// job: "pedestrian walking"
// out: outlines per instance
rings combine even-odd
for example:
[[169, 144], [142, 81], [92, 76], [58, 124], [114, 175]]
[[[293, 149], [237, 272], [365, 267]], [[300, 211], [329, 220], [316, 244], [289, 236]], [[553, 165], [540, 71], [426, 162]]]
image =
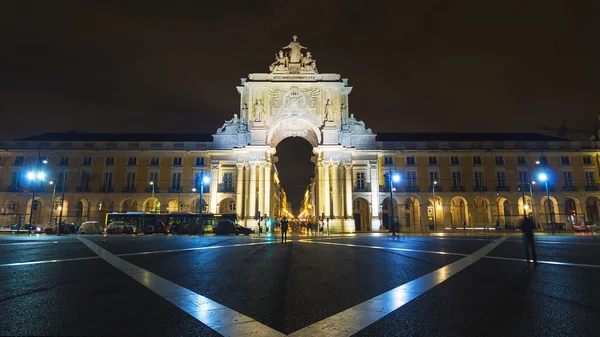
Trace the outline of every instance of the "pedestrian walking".
[[463, 230], [466, 231], [466, 221], [463, 221]]
[[541, 226], [539, 222], [537, 224], [536, 231], [540, 231], [541, 230]]
[[282, 242], [286, 242], [287, 240], [288, 221], [287, 217], [284, 216], [281, 221], [282, 238]]
[[535, 248], [534, 235], [533, 231], [535, 226], [534, 221], [528, 217], [523, 220], [522, 228], [521, 229], [523, 233], [523, 237], [525, 249], [527, 264], [530, 265], [530, 249], [534, 261], [534, 265], [537, 265], [537, 257]]

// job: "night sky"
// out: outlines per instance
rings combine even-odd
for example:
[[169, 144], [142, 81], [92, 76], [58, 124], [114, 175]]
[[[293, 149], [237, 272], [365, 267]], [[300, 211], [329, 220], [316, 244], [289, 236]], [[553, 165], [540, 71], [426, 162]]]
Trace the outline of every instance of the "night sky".
[[350, 111], [376, 132], [430, 131], [537, 131], [544, 125], [558, 127], [564, 118], [570, 128], [593, 130], [600, 110], [600, 55], [598, 19], [600, 0], [533, 1], [324, 1], [201, 1], [139, 2], [143, 7], [116, 1], [21, 1], [3, 1], [0, 5], [0, 109], [2, 116], [0, 139], [8, 139], [42, 132], [76, 130], [83, 132], [212, 132], [238, 111], [239, 95], [234, 87], [251, 72], [267, 72], [275, 53], [289, 42], [293, 34], [315, 56], [320, 72], [340, 73], [354, 88], [350, 96]]

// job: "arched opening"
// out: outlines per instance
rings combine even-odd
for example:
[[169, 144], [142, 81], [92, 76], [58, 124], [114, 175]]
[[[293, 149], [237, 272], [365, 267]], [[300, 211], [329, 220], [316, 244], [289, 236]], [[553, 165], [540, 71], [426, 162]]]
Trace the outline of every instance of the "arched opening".
[[161, 205], [160, 201], [156, 198], [149, 198], [144, 201], [143, 208], [144, 213], [145, 212], [152, 213], [161, 213]]
[[171, 213], [172, 212], [184, 212], [184, 206], [183, 201], [176, 199], [172, 199], [168, 201], [168, 203], [167, 212]]
[[577, 211], [577, 205], [576, 201], [572, 198], [567, 198], [564, 204], [564, 208], [565, 220], [567, 224], [568, 225], [572, 226], [578, 224], [579, 222]]
[[474, 207], [472, 217], [471, 225], [479, 227], [488, 228], [491, 226], [492, 219], [491, 218], [491, 209], [489, 200], [485, 198], [481, 197], [475, 197], [473, 205]]
[[27, 214], [26, 221], [27, 223], [36, 224], [42, 224], [43, 218], [42, 207], [43, 209], [43, 202], [41, 198], [36, 197], [34, 201], [33, 202], [33, 209], [32, 206], [32, 202], [30, 199], [27, 205]]
[[113, 201], [107, 198], [101, 200], [98, 204], [98, 221], [103, 224], [107, 225], [106, 221], [107, 217], [106, 218], [107, 213], [113, 212]]
[[5, 200], [3, 211], [0, 215], [0, 227], [9, 227], [13, 224], [18, 223], [21, 217], [20, 214], [18, 201], [13, 199]]
[[[199, 198], [194, 198], [196, 199], [193, 199], [190, 205], [190, 212], [197, 213], [199, 213], [200, 208], [199, 207]], [[206, 200], [202, 200], [203, 206], [203, 213], [207, 213], [209, 209], [208, 204], [204, 201]]]
[[534, 208], [533, 201], [530, 196], [525, 196], [525, 204], [523, 204], [523, 197], [520, 197], [518, 201], [519, 214], [517, 215], [522, 216], [523, 216], [523, 214], [527, 215], [529, 217], [533, 216]]
[[125, 213], [126, 212], [136, 212], [137, 210], [137, 202], [135, 199], [131, 198], [126, 198], [128, 199], [124, 199], [121, 203], [121, 212]]
[[600, 217], [599, 212], [600, 214], [598, 207], [600, 203], [599, 204], [598, 198], [594, 197], [588, 197], [586, 200], [586, 222], [596, 224], [600, 223]]
[[428, 214], [429, 224], [430, 230], [434, 230], [443, 229], [444, 227], [443, 203], [442, 199], [438, 197], [434, 199], [430, 199], [428, 205]]
[[370, 206], [369, 202], [365, 199], [360, 197], [353, 200], [353, 216], [355, 228], [355, 232], [361, 232], [370, 231], [370, 211], [369, 213]]
[[510, 225], [512, 220], [511, 218], [512, 216], [511, 207], [510, 203], [507, 198], [503, 197], [499, 197], [497, 200], [498, 217], [497, 221], [499, 222], [502, 227], [508, 228], [507, 225]]
[[[311, 194], [311, 180], [315, 175], [315, 166], [312, 160], [313, 154], [314, 139], [305, 134], [292, 132], [294, 129], [289, 132], [277, 131], [274, 135], [272, 146], [276, 143], [276, 155], [273, 161], [276, 163], [276, 171], [279, 177], [280, 183], [284, 190], [288, 201], [291, 205], [291, 210], [293, 214], [300, 214], [307, 188]], [[320, 205], [317, 197], [327, 193], [329, 197], [330, 204], [328, 213], [322, 208], [311, 205], [313, 207], [308, 208], [305, 202], [304, 207], [309, 209], [313, 212], [317, 211], [320, 213], [312, 214], [308, 214], [311, 216], [315, 215], [319, 216], [326, 212], [325, 217], [330, 219], [341, 218], [342, 214], [340, 209], [333, 210], [331, 196], [333, 196], [332, 185], [329, 191], [318, 192], [319, 184], [316, 184], [314, 190], [317, 195], [308, 197], [308, 204], [315, 200]], [[283, 196], [273, 190], [275, 199], [271, 203], [279, 203], [284, 202]], [[263, 214], [266, 212], [273, 212], [273, 210], [264, 209]], [[304, 127], [304, 132], [313, 132]], [[284, 205], [280, 205], [281, 210], [287, 207]], [[282, 136], [282, 140], [277, 140]], [[260, 210], [257, 206], [255, 209]]]
[[81, 223], [82, 223], [84, 207], [82, 200], [78, 201], [76, 207], [75, 222], [80, 224]]
[[222, 200], [219, 204], [219, 210], [218, 212], [223, 214], [226, 213], [236, 213], [236, 205], [235, 201], [231, 198], [227, 198]]
[[554, 197], [550, 196], [549, 200], [545, 195], [542, 199], [540, 213], [542, 217], [546, 223], [556, 223], [560, 222], [558, 203]]
[[463, 224], [466, 225], [468, 222], [468, 207], [467, 202], [465, 198], [461, 196], [456, 196], [451, 199], [451, 225], [453, 229], [458, 228], [462, 228]]
[[408, 230], [417, 230], [417, 226], [420, 226], [420, 204], [419, 200], [413, 197], [408, 197], [404, 204], [404, 214], [405, 224]]
[[383, 200], [381, 205], [382, 207], [382, 225], [385, 230], [390, 230], [390, 222], [392, 215], [392, 206], [393, 210], [394, 223], [398, 226], [399, 209], [397, 200], [393, 199], [393, 207], [391, 204], [392, 200], [389, 196]]

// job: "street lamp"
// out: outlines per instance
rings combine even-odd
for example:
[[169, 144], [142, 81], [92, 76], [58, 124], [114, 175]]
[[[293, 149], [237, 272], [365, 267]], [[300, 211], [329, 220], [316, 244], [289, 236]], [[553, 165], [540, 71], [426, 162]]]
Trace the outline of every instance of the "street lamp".
[[152, 198], [154, 198], [155, 188], [155, 186], [154, 181], [150, 181], [149, 184], [151, 185], [152, 189]]
[[38, 171], [36, 168], [36, 171], [31, 171], [27, 172], [26, 177], [29, 181], [32, 187], [32, 199], [31, 203], [30, 212], [29, 227], [28, 232], [30, 232], [33, 225], [33, 213], [34, 209], [35, 197], [36, 188], [35, 183], [38, 182], [44, 181], [46, 177], [46, 173], [42, 171]]
[[[203, 233], [203, 202], [204, 184], [208, 184], [210, 181], [209, 177], [202, 172], [200, 176], [200, 190], [199, 197], [200, 195], [199, 204], [199, 220], [201, 233]], [[196, 190], [194, 187], [193, 191], [195, 192]]]
[[438, 182], [434, 180], [433, 183], [432, 187], [433, 201], [433, 209], [432, 207], [433, 213], [433, 226], [436, 231], [437, 229], [437, 225], [436, 216], [437, 210], [436, 203], [437, 205], [435, 194], [435, 186], [436, 186]]
[[530, 193], [530, 197], [532, 201], [532, 212], [534, 220], [534, 222], [536, 217], [535, 214], [535, 208], [534, 206], [535, 202], [533, 198], [532, 187], [532, 185], [535, 185], [536, 183], [535, 181], [531, 181], [531, 184], [529, 185]]
[[62, 176], [63, 179], [61, 187], [61, 200], [59, 208], [59, 219], [57, 227], [57, 236], [61, 236], [60, 229], [60, 225], [62, 221], [63, 210], [64, 206], [65, 188], [65, 187], [67, 180], [67, 174], [69, 170], [70, 169], [65, 169]]
[[390, 193], [390, 202], [391, 216], [389, 222], [389, 228], [393, 235], [395, 235], [394, 213], [394, 201], [393, 192], [394, 188], [393, 187], [393, 183], [396, 183], [400, 181], [400, 175], [396, 173], [392, 173], [392, 170], [389, 171], [389, 175], [390, 187], [389, 185]]
[[56, 185], [54, 181], [52, 180], [48, 182], [50, 183], [49, 184], [53, 186], [52, 202], [52, 204], [50, 208], [50, 215], [49, 220], [50, 218], [50, 223], [52, 223], [53, 214], [54, 210], [54, 206], [56, 189]]
[[538, 180], [544, 182], [545, 186], [547, 200], [546, 200], [548, 208], [547, 221], [549, 223], [551, 223], [552, 232], [554, 232], [554, 229], [553, 220], [551, 216], [551, 212], [550, 197], [548, 185], [548, 176], [545, 172], [541, 172], [543, 173], [538, 174]]

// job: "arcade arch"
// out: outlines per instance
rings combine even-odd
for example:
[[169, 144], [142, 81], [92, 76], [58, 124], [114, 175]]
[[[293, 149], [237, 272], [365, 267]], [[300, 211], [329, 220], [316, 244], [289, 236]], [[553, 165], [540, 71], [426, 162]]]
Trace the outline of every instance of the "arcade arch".
[[236, 213], [236, 203], [234, 199], [232, 198], [224, 198], [219, 204], [219, 208], [218, 213]]
[[465, 198], [461, 196], [456, 196], [451, 199], [450, 203], [451, 211], [451, 224], [452, 228], [461, 227], [463, 223], [468, 223], [468, 206], [467, 202]]
[[[550, 196], [550, 200], [549, 204], [547, 201], [549, 199], [545, 195], [541, 200], [540, 206], [540, 211], [541, 219], [548, 223], [552, 222], [555, 223], [560, 222], [559, 206], [557, 200], [552, 196]], [[548, 211], [550, 207], [551, 212], [549, 215]]]
[[486, 228], [490, 227], [492, 223], [492, 218], [491, 211], [490, 202], [487, 198], [481, 197], [476, 197], [473, 204], [472, 225], [479, 226]]
[[580, 221], [579, 214], [580, 204], [578, 199], [571, 197], [567, 197], [565, 200], [563, 210], [565, 218], [565, 222], [569, 225], [577, 225]]
[[599, 199], [595, 197], [591, 196], [586, 199], [586, 221], [589, 222], [597, 224], [600, 223], [600, 213], [599, 209], [600, 203], [600, 199]]
[[404, 214], [405, 226], [410, 230], [416, 230], [416, 227], [420, 225], [420, 217], [421, 219], [420, 210], [420, 204], [419, 200], [415, 197], [409, 197], [405, 200], [404, 207]]
[[144, 212], [155, 213], [161, 213], [161, 202], [156, 198], [149, 198], [144, 201], [143, 206], [143, 210]]
[[506, 197], [501, 196], [497, 199], [498, 219], [498, 220], [502, 226], [505, 226], [513, 221], [512, 216], [511, 208], [511, 204], [510, 203]]
[[518, 198], [518, 208], [519, 212], [518, 215], [521, 216], [524, 214], [531, 217], [534, 213], [534, 203], [530, 196], [525, 196], [525, 206], [523, 203], [523, 197]]
[[[388, 197], [383, 200], [381, 205], [382, 207], [382, 228], [389, 230], [390, 219], [392, 215], [391, 202], [392, 198]], [[394, 197], [393, 204], [393, 215], [396, 220], [394, 224], [398, 225], [399, 211], [398, 202]]]
[[121, 201], [120, 206], [120, 212], [126, 213], [127, 212], [136, 212], [137, 210], [137, 201], [133, 198], [126, 198]]
[[113, 201], [107, 198], [104, 198], [98, 202], [98, 218], [101, 224], [106, 224], [106, 214], [112, 212], [113, 212], [114, 205]]
[[355, 231], [370, 231], [370, 211], [369, 213], [370, 206], [369, 202], [365, 198], [359, 197], [353, 200], [353, 215], [355, 227]]

